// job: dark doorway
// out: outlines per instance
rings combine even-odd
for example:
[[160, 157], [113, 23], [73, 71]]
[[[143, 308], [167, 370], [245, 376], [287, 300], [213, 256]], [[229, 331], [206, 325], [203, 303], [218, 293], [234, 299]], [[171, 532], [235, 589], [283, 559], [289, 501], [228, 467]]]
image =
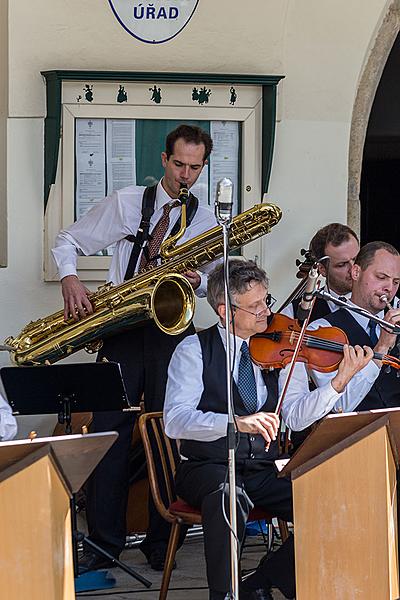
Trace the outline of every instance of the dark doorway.
[[360, 195], [361, 207], [361, 244], [376, 240], [382, 240], [390, 243], [400, 250], [400, 39], [398, 35], [388, 59], [377, 90], [371, 112], [365, 141], [362, 170]]

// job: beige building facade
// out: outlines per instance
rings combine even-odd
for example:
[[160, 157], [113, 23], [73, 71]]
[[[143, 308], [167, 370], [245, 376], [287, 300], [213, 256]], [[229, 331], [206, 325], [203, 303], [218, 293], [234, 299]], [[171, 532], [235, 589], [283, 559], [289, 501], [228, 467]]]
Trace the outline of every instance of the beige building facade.
[[[295, 260], [317, 228], [331, 221], [347, 222], [357, 229], [359, 225], [358, 196], [363, 144], [372, 102], [386, 59], [400, 27], [400, 2], [380, 0], [295, 1], [252, 0], [246, 3], [228, 0], [201, 0], [187, 26], [173, 39], [160, 45], [143, 43], [125, 31], [114, 16], [107, 0], [8, 0], [0, 0], [0, 266], [0, 343], [9, 335], [17, 334], [28, 321], [50, 313], [62, 306], [59, 283], [44, 280], [45, 253], [44, 176], [44, 119], [46, 115], [46, 87], [41, 72], [48, 70], [125, 71], [283, 75], [278, 88], [274, 155], [269, 190], [265, 199], [278, 204], [284, 213], [280, 223], [262, 242], [261, 259], [270, 276], [272, 294], [282, 301], [295, 285]], [[213, 317], [201, 301], [196, 320], [199, 325], [206, 326]], [[0, 366], [8, 364], [8, 354], [0, 353]]]

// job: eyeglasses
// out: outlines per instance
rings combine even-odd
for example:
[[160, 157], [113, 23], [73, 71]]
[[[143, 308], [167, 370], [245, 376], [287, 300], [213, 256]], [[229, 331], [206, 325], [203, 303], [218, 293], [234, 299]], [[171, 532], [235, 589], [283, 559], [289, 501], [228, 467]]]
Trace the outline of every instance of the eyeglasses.
[[266, 308], [256, 312], [245, 309], [237, 305], [233, 304], [232, 303], [232, 307], [233, 307], [248, 313], [254, 315], [257, 319], [265, 315], [265, 313], [267, 309], [271, 309], [274, 304], [275, 304], [276, 300], [271, 294], [268, 294], [265, 300]]

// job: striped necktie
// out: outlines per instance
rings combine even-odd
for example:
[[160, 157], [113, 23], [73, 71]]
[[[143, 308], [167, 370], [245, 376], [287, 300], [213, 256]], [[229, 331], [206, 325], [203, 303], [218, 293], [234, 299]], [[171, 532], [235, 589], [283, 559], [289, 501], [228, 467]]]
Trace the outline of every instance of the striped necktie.
[[146, 249], [143, 251], [139, 267], [139, 272], [150, 266], [156, 266], [160, 248], [170, 222], [170, 211], [175, 207], [180, 205], [180, 202], [177, 200], [171, 203], [168, 203], [163, 206], [163, 213], [159, 220], [156, 224], [153, 229]]
[[257, 413], [257, 387], [252, 363], [247, 342], [243, 341], [241, 348], [241, 356], [239, 364], [238, 379], [237, 386], [244, 405], [249, 414]]

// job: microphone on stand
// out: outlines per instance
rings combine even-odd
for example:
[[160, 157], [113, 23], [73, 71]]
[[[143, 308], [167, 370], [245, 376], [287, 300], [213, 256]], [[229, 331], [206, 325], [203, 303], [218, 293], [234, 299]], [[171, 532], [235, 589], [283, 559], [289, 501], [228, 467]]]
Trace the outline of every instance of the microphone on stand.
[[318, 268], [318, 264], [316, 261], [311, 268], [309, 272], [307, 281], [302, 297], [301, 301], [298, 307], [296, 317], [299, 322], [304, 322], [308, 315], [311, 309], [314, 296], [314, 292], [316, 288], [319, 275]]
[[230, 223], [232, 219], [233, 205], [233, 183], [229, 178], [224, 178], [217, 183], [215, 205], [215, 215], [218, 223], [221, 225]]

